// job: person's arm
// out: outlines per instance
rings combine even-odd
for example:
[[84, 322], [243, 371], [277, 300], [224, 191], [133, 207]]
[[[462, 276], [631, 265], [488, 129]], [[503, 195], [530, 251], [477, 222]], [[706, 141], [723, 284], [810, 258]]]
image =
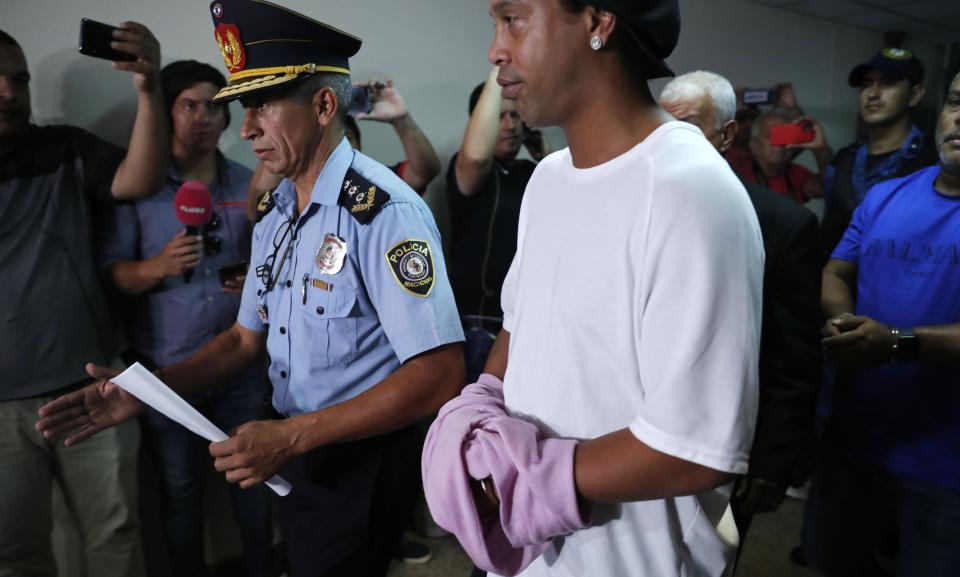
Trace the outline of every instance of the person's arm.
[[226, 479], [245, 488], [261, 483], [272, 476], [288, 460], [318, 447], [376, 436], [405, 427], [437, 412], [444, 403], [455, 396], [463, 385], [464, 373], [461, 343], [452, 343], [427, 351], [410, 359], [384, 380], [354, 398], [320, 410], [284, 420], [254, 422], [241, 426], [229, 440], [210, 445], [210, 454], [215, 457], [215, 469], [226, 473]]
[[[97, 382], [71, 393], [61, 396], [41, 407], [36, 427], [47, 440], [71, 433], [64, 442], [68, 447], [101, 431], [133, 418], [144, 410], [144, 404], [109, 381], [118, 371], [88, 363], [87, 371]], [[231, 328], [221, 333], [196, 353], [183, 361], [157, 371], [157, 376], [182, 397], [212, 389], [231, 381], [265, 355], [265, 334], [247, 329], [236, 322]]]
[[114, 69], [134, 72], [133, 83], [138, 95], [137, 111], [126, 155], [116, 171], [111, 188], [112, 195], [117, 199], [136, 199], [153, 194], [162, 188], [169, 161], [170, 145], [169, 128], [160, 86], [159, 73], [161, 59], [159, 43], [148, 28], [136, 22], [124, 22], [114, 34], [113, 48], [136, 55], [138, 60], [127, 62], [113, 62]]
[[422, 193], [430, 182], [441, 172], [441, 165], [435, 149], [414, 120], [403, 98], [393, 84], [392, 79], [388, 78], [384, 81], [372, 80], [366, 83], [358, 83], [357, 86], [367, 86], [371, 91], [372, 108], [370, 112], [355, 115], [357, 120], [369, 120], [389, 123], [394, 129], [402, 144], [407, 162], [402, 178], [415, 191]]
[[828, 319], [824, 329], [824, 334], [836, 334], [832, 321], [841, 316], [852, 316], [855, 309], [855, 302], [854, 297], [857, 280], [857, 263], [838, 259], [830, 259], [822, 272], [821, 301], [821, 311], [824, 318]]
[[575, 483], [580, 496], [588, 501], [606, 503], [624, 502], [659, 499], [677, 496], [696, 494], [725, 484], [733, 478], [731, 474], [713, 469], [657, 451], [637, 439], [630, 430], [625, 428], [577, 445], [574, 464]]
[[509, 349], [510, 333], [503, 328], [498, 335], [489, 353], [484, 369], [484, 373], [492, 374], [502, 381], [505, 375], [507, 366]]
[[139, 294], [151, 289], [167, 277], [180, 276], [185, 272], [198, 266], [203, 245], [201, 236], [187, 236], [185, 231], [181, 231], [166, 245], [161, 253], [151, 258], [142, 260], [121, 260], [110, 265], [108, 272], [111, 283], [119, 292], [127, 294]]
[[464, 196], [473, 196], [479, 192], [487, 181], [493, 167], [493, 156], [498, 132], [501, 106], [501, 88], [496, 79], [499, 69], [495, 67], [491, 71], [471, 116], [454, 167], [457, 186]]
[[804, 182], [803, 193], [805, 198], [820, 198], [824, 195], [825, 183], [825, 176], [828, 172], [830, 162], [833, 157], [833, 151], [826, 139], [825, 133], [819, 123], [809, 118], [802, 118], [797, 122], [811, 122], [814, 130], [814, 138], [810, 143], [791, 145], [788, 148], [809, 150], [814, 157], [818, 168], [816, 175], [812, 176]]

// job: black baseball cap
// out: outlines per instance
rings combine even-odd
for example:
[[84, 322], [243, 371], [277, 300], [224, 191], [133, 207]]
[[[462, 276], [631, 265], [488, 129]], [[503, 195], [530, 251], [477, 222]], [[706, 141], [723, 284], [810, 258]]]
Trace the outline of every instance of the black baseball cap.
[[623, 26], [638, 46], [641, 54], [646, 58], [641, 64], [647, 80], [675, 75], [665, 62], [676, 46], [679, 38], [681, 20], [680, 13], [679, 0], [583, 0], [585, 3], [613, 13], [617, 16], [619, 24]]
[[880, 72], [883, 78], [893, 81], [908, 79], [913, 86], [923, 82], [924, 74], [924, 67], [921, 61], [908, 50], [896, 48], [884, 48], [873, 56], [868, 62], [862, 63], [853, 68], [849, 76], [848, 82], [851, 87], [859, 87], [862, 83], [865, 75], [871, 71]]

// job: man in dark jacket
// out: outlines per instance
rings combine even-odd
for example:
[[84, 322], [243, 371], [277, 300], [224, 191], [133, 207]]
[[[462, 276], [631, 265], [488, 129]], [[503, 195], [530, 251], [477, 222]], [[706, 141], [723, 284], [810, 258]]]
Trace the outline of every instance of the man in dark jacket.
[[[818, 340], [820, 265], [817, 219], [809, 210], [763, 187], [743, 182], [758, 215], [766, 254], [764, 270], [763, 303], [760, 362], [760, 399], [757, 425], [750, 457], [749, 473], [739, 481], [731, 504], [741, 536], [745, 534], [754, 513], [774, 511], [783, 500], [791, 473], [801, 457], [810, 438], [813, 412], [819, 383], [820, 349]], [[665, 87], [660, 97], [661, 106], [676, 118], [697, 125], [721, 154], [731, 145], [736, 130], [734, 89], [725, 78], [709, 72], [697, 71], [677, 77]]]

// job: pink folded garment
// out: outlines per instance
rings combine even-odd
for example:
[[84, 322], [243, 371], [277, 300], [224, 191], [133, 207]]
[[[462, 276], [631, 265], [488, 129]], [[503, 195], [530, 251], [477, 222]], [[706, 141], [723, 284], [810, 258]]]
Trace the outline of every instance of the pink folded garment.
[[[464, 549], [479, 568], [503, 575], [513, 575], [523, 570], [547, 548], [551, 537], [568, 534], [586, 526], [578, 504], [574, 478], [574, 453], [577, 441], [570, 439], [543, 439], [537, 426], [525, 420], [507, 416], [503, 402], [502, 382], [492, 375], [484, 374], [441, 409], [426, 438], [422, 460], [423, 483], [427, 502], [436, 523], [456, 535]], [[499, 517], [479, 518], [470, 485], [471, 479], [481, 480], [491, 476], [500, 498]]]

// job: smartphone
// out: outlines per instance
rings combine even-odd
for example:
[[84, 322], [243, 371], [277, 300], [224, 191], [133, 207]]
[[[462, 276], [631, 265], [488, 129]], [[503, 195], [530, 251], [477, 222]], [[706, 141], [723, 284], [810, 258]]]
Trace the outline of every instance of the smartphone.
[[366, 86], [354, 86], [352, 90], [350, 106], [348, 110], [349, 115], [354, 116], [361, 113], [365, 114], [370, 112], [372, 109], [371, 89]]
[[238, 261], [240, 262], [233, 263], [219, 267], [218, 270], [221, 287], [224, 286], [228, 280], [232, 280], [238, 277], [246, 275], [248, 270], [248, 263], [245, 261]]
[[770, 104], [776, 101], [778, 94], [778, 89], [747, 89], [743, 92], [742, 103], [748, 105]]
[[811, 142], [815, 136], [813, 125], [811, 122], [796, 122], [792, 123], [776, 125], [770, 128], [770, 144], [773, 146], [784, 146]]
[[84, 18], [81, 21], [79, 43], [79, 53], [86, 55], [113, 61], [136, 61], [136, 55], [114, 49], [110, 45], [113, 40], [113, 32], [117, 27]]

